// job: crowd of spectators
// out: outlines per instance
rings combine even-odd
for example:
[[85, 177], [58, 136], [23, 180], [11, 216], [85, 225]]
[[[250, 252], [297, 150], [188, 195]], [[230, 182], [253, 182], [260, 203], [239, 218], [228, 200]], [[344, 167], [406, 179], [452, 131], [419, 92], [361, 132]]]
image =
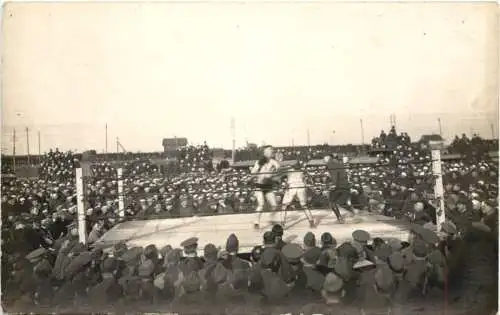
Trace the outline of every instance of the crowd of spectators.
[[[152, 160], [139, 157], [119, 164], [123, 170], [124, 206], [123, 214], [119, 209], [117, 166], [111, 162], [101, 161], [94, 163], [92, 168], [93, 176], [84, 180], [88, 238], [90, 244], [97, 240], [103, 233], [122, 220], [252, 212], [257, 203], [251, 191], [249, 168], [213, 170], [208, 145], [187, 147], [180, 150], [177, 158], [179, 167], [173, 175], [165, 174]], [[67, 228], [76, 218], [76, 192], [74, 170], [79, 164], [79, 157], [69, 152], [64, 153], [54, 150], [43, 156], [39, 171], [39, 178], [35, 180], [22, 178], [2, 179], [2, 251], [2, 274], [11, 276], [2, 277], [2, 289], [16, 276], [11, 271], [27, 253], [40, 247], [49, 251], [43, 255], [56, 256], [53, 246], [62, 239], [74, 237], [74, 227]], [[411, 142], [407, 134], [397, 134], [394, 128], [386, 136], [384, 132], [373, 143], [373, 149], [390, 149], [378, 152], [376, 164], [348, 165], [348, 175], [352, 184], [350, 205], [354, 208], [409, 220], [421, 225], [435, 222], [437, 202], [434, 197], [434, 184], [430, 152]], [[445, 190], [446, 214], [460, 232], [466, 232], [472, 222], [481, 221], [496, 232], [498, 224], [496, 218], [498, 210], [498, 166], [484, 154], [475, 154], [473, 159], [443, 161], [442, 168]], [[284, 160], [297, 160], [306, 174], [308, 185], [308, 198], [311, 208], [325, 208], [329, 207], [327, 195], [328, 190], [326, 169], [320, 165], [308, 165], [308, 161], [318, 159], [333, 151], [326, 146], [278, 149]], [[460, 150], [465, 143], [470, 147], [470, 151], [479, 152], [485, 147], [477, 139], [469, 142], [454, 142], [449, 151]], [[280, 201], [287, 187], [285, 175], [275, 191]], [[92, 262], [97, 259], [94, 252]]]

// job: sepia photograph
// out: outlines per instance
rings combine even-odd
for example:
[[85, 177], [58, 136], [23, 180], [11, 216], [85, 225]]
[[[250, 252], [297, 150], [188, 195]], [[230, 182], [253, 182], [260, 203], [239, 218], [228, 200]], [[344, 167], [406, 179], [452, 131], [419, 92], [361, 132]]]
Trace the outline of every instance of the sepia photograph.
[[498, 191], [500, 31], [499, 8], [496, 2], [378, 1], [225, 1], [105, 2], [4, 2], [2, 7], [1, 124], [1, 298], [2, 314], [85, 314], [344, 315], [498, 315]]

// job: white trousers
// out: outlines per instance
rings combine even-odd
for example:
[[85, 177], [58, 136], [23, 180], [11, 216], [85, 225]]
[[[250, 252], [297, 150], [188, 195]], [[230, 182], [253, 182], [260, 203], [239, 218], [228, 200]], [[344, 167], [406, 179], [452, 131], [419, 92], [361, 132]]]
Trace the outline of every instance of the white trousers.
[[306, 189], [304, 188], [289, 188], [286, 192], [283, 199], [283, 205], [286, 206], [290, 205], [293, 201], [296, 195], [301, 205], [304, 209], [307, 205], [307, 196]]

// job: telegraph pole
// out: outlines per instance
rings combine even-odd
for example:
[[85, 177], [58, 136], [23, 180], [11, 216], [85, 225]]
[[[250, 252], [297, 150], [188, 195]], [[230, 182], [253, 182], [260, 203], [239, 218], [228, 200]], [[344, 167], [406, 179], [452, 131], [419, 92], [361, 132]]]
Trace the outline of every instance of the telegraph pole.
[[493, 139], [497, 138], [495, 136], [494, 129], [494, 125], [492, 122], [490, 125], [492, 135], [492, 139]]
[[360, 123], [361, 135], [362, 145], [364, 145], [365, 144], [364, 139], [364, 132], [363, 121], [364, 120], [360, 119]]
[[32, 165], [30, 163], [30, 157], [29, 140], [29, 128], [27, 127], [24, 129], [26, 130], [26, 134], [27, 148], [27, 157], [28, 165]]
[[441, 120], [442, 119], [438, 118], [439, 132], [439, 134], [442, 138], [442, 127]]
[[40, 131], [38, 131], [38, 155], [41, 156], [41, 142]]
[[119, 153], [119, 140], [117, 136], [116, 141], [116, 152]]
[[107, 124], [106, 122], [105, 129], [105, 153], [108, 153], [108, 129]]
[[233, 118], [231, 118], [231, 124], [230, 129], [231, 127], [232, 146], [232, 158], [233, 162], [235, 161], [236, 149], [236, 141], [235, 136], [236, 138], [235, 131], [235, 119]]
[[14, 127], [13, 132], [13, 170], [15, 173], [16, 167], [16, 131]]
[[310, 146], [310, 132], [308, 127], [307, 130], [307, 145]]

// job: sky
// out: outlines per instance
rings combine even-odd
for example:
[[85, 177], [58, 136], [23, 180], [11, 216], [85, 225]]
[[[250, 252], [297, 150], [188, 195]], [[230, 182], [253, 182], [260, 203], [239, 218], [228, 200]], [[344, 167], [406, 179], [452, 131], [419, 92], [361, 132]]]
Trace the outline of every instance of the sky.
[[3, 24], [2, 133], [2, 152], [10, 154], [13, 147], [13, 130], [16, 129], [16, 150], [18, 154], [27, 154], [27, 134], [31, 153], [44, 152], [51, 148], [81, 151], [92, 148], [102, 153], [106, 148], [106, 123], [108, 132], [108, 152], [116, 152], [115, 138], [119, 138], [125, 149], [134, 152], [162, 151], [161, 140], [166, 137], [187, 137], [190, 143], [232, 148], [231, 117], [235, 122], [236, 147], [243, 147], [247, 141], [258, 144], [305, 145], [310, 134], [310, 144], [346, 144], [367, 142], [389, 127], [391, 113], [396, 115], [396, 127], [417, 140], [422, 134], [439, 133], [438, 117], [441, 121], [443, 136], [450, 141], [455, 134], [476, 132], [487, 139], [498, 133], [498, 35], [497, 7], [495, 3], [275, 3], [267, 2], [241, 3], [213, 2], [208, 3], [10, 3], [4, 6]]

